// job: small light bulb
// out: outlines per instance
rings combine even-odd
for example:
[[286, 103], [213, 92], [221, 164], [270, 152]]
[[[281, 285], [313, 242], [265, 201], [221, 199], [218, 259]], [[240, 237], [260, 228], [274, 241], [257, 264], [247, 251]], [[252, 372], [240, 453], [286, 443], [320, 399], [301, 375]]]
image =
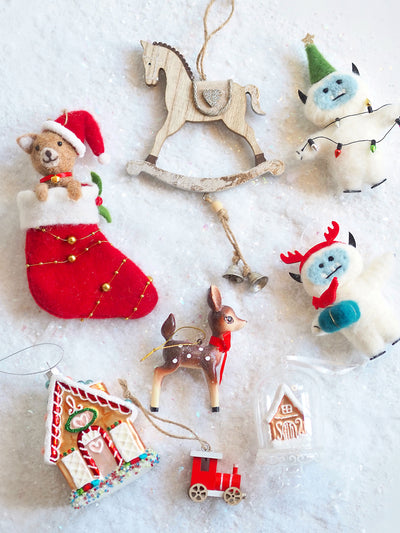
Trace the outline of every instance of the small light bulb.
[[342, 145], [343, 147], [342, 143], [338, 143], [335, 151], [335, 157], [337, 158], [341, 155], [342, 149]]
[[311, 137], [309, 140], [308, 138], [308, 143], [311, 148], [315, 151], [318, 151], [318, 147]]

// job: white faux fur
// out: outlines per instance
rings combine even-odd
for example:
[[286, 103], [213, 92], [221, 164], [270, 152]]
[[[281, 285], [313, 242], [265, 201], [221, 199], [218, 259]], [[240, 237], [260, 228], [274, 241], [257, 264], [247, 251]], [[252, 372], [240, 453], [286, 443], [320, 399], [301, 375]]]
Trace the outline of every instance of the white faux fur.
[[20, 226], [22, 230], [44, 226], [59, 224], [97, 224], [99, 221], [98, 209], [95, 203], [98, 192], [97, 187], [91, 186], [84, 186], [82, 189], [82, 197], [76, 201], [70, 199], [66, 188], [60, 187], [50, 188], [48, 192], [48, 199], [43, 202], [38, 200], [34, 192], [30, 190], [21, 191], [17, 196], [17, 201], [20, 219]]
[[54, 132], [58, 134], [73, 146], [77, 152], [79, 157], [81, 157], [85, 154], [86, 148], [84, 144], [73, 132], [59, 123], [54, 121], [48, 120], [43, 124], [42, 131], [50, 131]]
[[[307, 118], [322, 129], [309, 135], [314, 141], [318, 151], [312, 148], [304, 141], [297, 151], [301, 160], [311, 159], [317, 157], [322, 157], [326, 162], [328, 174], [337, 185], [341, 191], [361, 191], [364, 185], [371, 186], [378, 184], [388, 177], [387, 172], [388, 160], [386, 144], [385, 140], [378, 144], [375, 153], [370, 152], [370, 140], [379, 140], [384, 136], [399, 115], [400, 105], [388, 105], [371, 113], [367, 112], [366, 103], [366, 90], [358, 79], [359, 89], [355, 96], [348, 102], [342, 106], [333, 110], [321, 110], [314, 103], [313, 95], [316, 89], [323, 83], [324, 79], [310, 88], [304, 110]], [[326, 126], [337, 118], [359, 113], [366, 113], [361, 115], [344, 118], [337, 123]], [[335, 158], [335, 150], [338, 143], [344, 144], [340, 157]], [[327, 137], [333, 141], [322, 139], [314, 139], [321, 136]], [[363, 139], [367, 142], [354, 142]], [[345, 146], [346, 143], [355, 143], [350, 145]]]
[[[400, 337], [400, 322], [384, 297], [381, 292], [381, 287], [386, 279], [393, 264], [393, 257], [391, 253], [386, 254], [372, 262], [367, 269], [362, 270], [362, 261], [360, 255], [352, 246], [343, 244], [339, 247], [346, 247], [351, 257], [350, 267], [344, 276], [338, 278], [339, 284], [336, 295], [335, 304], [347, 300], [355, 301], [359, 307], [361, 316], [359, 320], [353, 324], [339, 331], [360, 351], [371, 358], [385, 351], [386, 345], [397, 341]], [[306, 278], [307, 264], [310, 260], [316, 258], [318, 254], [314, 254], [305, 263], [302, 270], [302, 281], [307, 292], [313, 296], [321, 296], [321, 286], [313, 285], [311, 281]], [[318, 324], [319, 311], [312, 325], [313, 334], [320, 334], [321, 330], [317, 328]]]

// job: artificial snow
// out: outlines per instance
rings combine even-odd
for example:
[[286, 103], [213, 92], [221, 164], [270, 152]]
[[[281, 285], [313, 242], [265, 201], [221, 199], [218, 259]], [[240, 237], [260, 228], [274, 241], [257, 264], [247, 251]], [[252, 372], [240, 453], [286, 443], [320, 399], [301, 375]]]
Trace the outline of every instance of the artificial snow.
[[[207, 329], [207, 290], [211, 283], [219, 286], [224, 302], [249, 323], [233, 335], [220, 392], [220, 413], [210, 413], [207, 386], [201, 371], [182, 369], [166, 377], [161, 390], [160, 416], [186, 424], [223, 456], [217, 471], [230, 473], [237, 462], [247, 498], [232, 508], [216, 497], [197, 504], [188, 499], [192, 449], [201, 449], [196, 442], [172, 439], [158, 432], [140, 412], [135, 425], [145, 444], [160, 453], [160, 465], [146, 476], [84, 510], [69, 507], [69, 487], [59, 471], [44, 464], [41, 452], [44, 442], [47, 395], [44, 375], [0, 375], [1, 472], [0, 505], [0, 530], [18, 532], [185, 532], [340, 532], [391, 533], [398, 530], [400, 477], [399, 446], [400, 344], [389, 348], [386, 354], [369, 364], [340, 334], [314, 338], [309, 329], [315, 312], [303, 288], [288, 276], [288, 267], [279, 260], [280, 253], [296, 249], [304, 251], [317, 242], [333, 219], [340, 223], [342, 241], [351, 230], [366, 264], [387, 251], [395, 254], [395, 267], [383, 292], [400, 315], [399, 157], [400, 131], [396, 126], [386, 139], [391, 178], [376, 189], [357, 194], [338, 194], [334, 183], [328, 181], [323, 161], [298, 161], [294, 152], [316, 129], [305, 117], [296, 90], [307, 91], [310, 84], [303, 39], [307, 31], [315, 35], [315, 43], [331, 64], [345, 73], [354, 61], [369, 88], [372, 107], [399, 101], [400, 73], [398, 67], [398, 2], [390, 0], [370, 8], [365, 2], [338, 0], [333, 4], [308, 0], [236, 1], [232, 20], [209, 43], [204, 65], [208, 80], [225, 79], [258, 86], [264, 116], [255, 115], [248, 104], [246, 117], [268, 159], [283, 159], [287, 170], [279, 177], [264, 177], [215, 195], [227, 209], [232, 229], [251, 268], [269, 277], [269, 284], [257, 293], [250, 292], [248, 283], [233, 284], [221, 277], [231, 262], [232, 250], [218, 219], [200, 194], [177, 190], [147, 176], [130, 177], [125, 170], [126, 162], [146, 158], [165, 117], [164, 81], [152, 88], [145, 86], [141, 40], [166, 42], [179, 50], [193, 69], [203, 41], [202, 19], [208, 0], [121, 0], [114, 2], [103, 0], [5, 0], [0, 4], [1, 80], [0, 160], [2, 183], [0, 206], [2, 215], [0, 324], [3, 356], [37, 343], [55, 343], [63, 348], [62, 372], [75, 380], [103, 380], [112, 395], [121, 395], [118, 378], [126, 379], [130, 389], [144, 405], [149, 406], [153, 369], [163, 361], [159, 350], [141, 363], [141, 358], [164, 341], [159, 329], [169, 313], [174, 312], [178, 326], [191, 325]], [[28, 290], [24, 252], [24, 231], [20, 230], [16, 196], [22, 190], [33, 189], [39, 178], [15, 139], [24, 133], [39, 132], [44, 120], [55, 120], [63, 110], [85, 109], [97, 116], [111, 162], [103, 167], [89, 151], [76, 163], [76, 174], [88, 181], [93, 170], [103, 179], [103, 198], [114, 222], [100, 224], [110, 241], [154, 279], [160, 301], [151, 314], [139, 320], [59, 320], [38, 308]], [[271, 465], [257, 460], [258, 442], [255, 415], [256, 394], [263, 394], [258, 385], [265, 378], [283, 384], [287, 357], [295, 357], [309, 365], [319, 388], [318, 420], [312, 420], [313, 427], [324, 427], [318, 462]], [[251, 168], [254, 158], [246, 142], [221, 124], [187, 124], [163, 144], [158, 163], [160, 167], [189, 176], [223, 176]], [[40, 370], [59, 356], [50, 352], [25, 352], [0, 364], [0, 369], [18, 373]], [[216, 0], [214, 29], [230, 11], [228, 0]]]

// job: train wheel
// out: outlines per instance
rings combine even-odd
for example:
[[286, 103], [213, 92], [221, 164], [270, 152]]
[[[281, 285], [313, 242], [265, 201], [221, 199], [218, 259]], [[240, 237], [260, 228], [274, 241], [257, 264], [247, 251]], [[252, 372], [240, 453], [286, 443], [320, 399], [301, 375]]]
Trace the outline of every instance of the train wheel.
[[208, 491], [206, 487], [202, 484], [198, 483], [193, 485], [189, 488], [189, 496], [193, 502], [200, 502], [204, 501], [207, 497], [208, 495]]
[[223, 495], [223, 498], [226, 503], [230, 505], [237, 505], [244, 497], [244, 495], [241, 490], [236, 487], [230, 487], [225, 490], [225, 491]]

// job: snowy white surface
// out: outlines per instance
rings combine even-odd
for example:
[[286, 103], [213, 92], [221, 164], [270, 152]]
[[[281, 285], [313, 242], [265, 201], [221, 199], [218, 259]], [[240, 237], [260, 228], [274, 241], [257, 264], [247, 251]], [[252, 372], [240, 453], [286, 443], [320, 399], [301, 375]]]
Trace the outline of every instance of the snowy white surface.
[[[124, 170], [127, 160], [146, 158], [165, 115], [162, 84], [152, 89], [145, 86], [140, 39], [167, 42], [180, 50], [193, 68], [203, 40], [202, 18], [207, 2], [191, 0], [54, 1], [4, 0], [0, 4], [1, 76], [0, 164], [2, 184], [0, 204], [2, 217], [0, 322], [3, 356], [38, 342], [55, 342], [64, 348], [63, 372], [73, 379], [105, 380], [112, 394], [120, 394], [117, 378], [126, 377], [132, 391], [148, 406], [153, 368], [162, 361], [160, 351], [140, 364], [139, 359], [162, 341], [160, 326], [171, 311], [179, 324], [206, 327], [206, 293], [211, 282], [219, 286], [224, 299], [249, 324], [234, 336], [220, 392], [221, 413], [210, 414], [206, 385], [200, 372], [181, 370], [165, 379], [161, 397], [161, 415], [185, 423], [225, 455], [218, 470], [230, 473], [233, 463], [238, 463], [247, 499], [234, 508], [215, 498], [198, 505], [188, 499], [192, 443], [170, 439], [156, 432], [140, 413], [136, 425], [145, 443], [161, 453], [161, 465], [129, 486], [83, 511], [76, 511], [68, 506], [69, 489], [59, 470], [45, 465], [41, 454], [47, 398], [43, 375], [24, 377], [0, 375], [1, 474], [0, 503], [0, 531], [120, 532], [248, 531], [255, 532], [398, 532], [400, 483], [399, 443], [400, 347], [393, 348], [378, 360], [345, 373], [315, 372], [323, 422], [323, 451], [319, 462], [279, 469], [256, 460], [258, 441], [253, 417], [259, 379], [276, 380], [276, 387], [283, 381], [282, 358], [289, 356], [314, 358], [321, 366], [358, 364], [364, 360], [340, 337], [311, 338], [312, 306], [303, 288], [291, 280], [278, 254], [296, 248], [306, 250], [333, 219], [340, 222], [343, 240], [350, 229], [366, 261], [387, 251], [396, 253], [396, 266], [384, 292], [397, 308], [400, 295], [400, 244], [398, 216], [400, 189], [399, 130], [395, 129], [389, 137], [391, 165], [390, 180], [376, 190], [357, 195], [339, 196], [325, 179], [323, 163], [298, 163], [293, 150], [316, 129], [305, 118], [296, 90], [310, 87], [302, 37], [313, 32], [317, 46], [337, 69], [346, 70], [355, 62], [369, 87], [373, 106], [399, 100], [400, 74], [398, 67], [398, 1], [390, 0], [370, 7], [367, 2], [267, 1], [237, 1], [235, 13], [227, 27], [211, 41], [204, 65], [209, 79], [229, 79], [259, 86], [265, 117], [248, 110], [247, 117], [268, 157], [284, 159], [287, 171], [280, 177], [260, 179], [218, 195], [230, 214], [231, 225], [249, 265], [270, 278], [267, 287], [254, 295], [245, 283], [235, 286], [220, 277], [230, 262], [232, 250], [217, 219], [200, 195], [173, 189], [146, 176], [129, 177]], [[14, 141], [19, 135], [38, 130], [46, 119], [54, 119], [65, 109], [85, 109], [97, 115], [112, 162], [102, 168], [90, 153], [75, 167], [84, 181], [92, 169], [102, 175], [104, 204], [113, 216], [113, 224], [101, 224], [110, 241], [153, 277], [161, 299], [153, 313], [137, 321], [62, 321], [39, 309], [29, 294], [25, 273], [24, 234], [19, 228], [16, 193], [34, 186], [37, 179], [27, 156]], [[163, 145], [159, 166], [189, 175], [222, 175], [249, 168], [253, 161], [246, 143], [220, 125], [187, 124]], [[0, 368], [21, 372], [29, 363], [14, 358]], [[30, 363], [36, 370], [43, 361], [32, 354]], [[221, 0], [220, 16], [227, 12], [227, 2]]]

